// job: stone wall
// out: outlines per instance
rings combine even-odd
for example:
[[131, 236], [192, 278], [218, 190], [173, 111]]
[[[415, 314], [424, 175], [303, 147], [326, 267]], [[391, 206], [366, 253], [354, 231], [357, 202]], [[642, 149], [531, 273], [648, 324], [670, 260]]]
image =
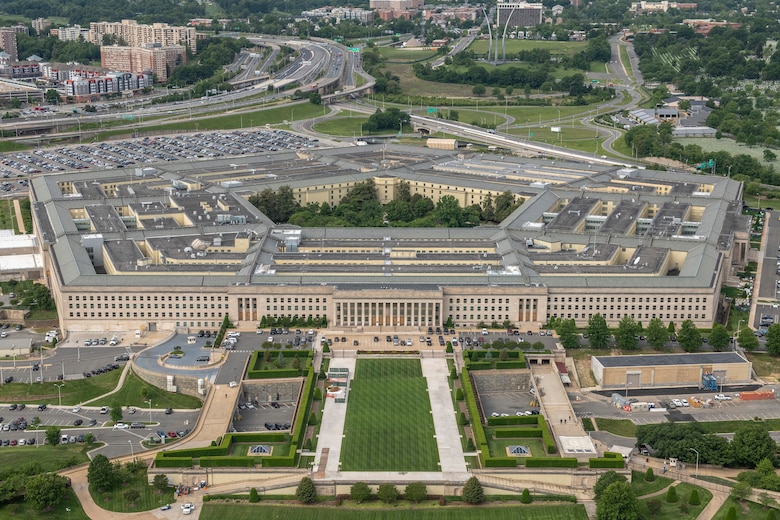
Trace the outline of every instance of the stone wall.
[[285, 379], [261, 380], [246, 380], [242, 382], [242, 390], [244, 400], [248, 400], [257, 401], [262, 404], [263, 403], [276, 401], [280, 402], [297, 403], [301, 388], [304, 380], [301, 378], [289, 378]]
[[[182, 375], [174, 374], [174, 383], [177, 393], [188, 395], [204, 399], [205, 395], [198, 394], [198, 378], [194, 376]], [[167, 375], [162, 373], [154, 372], [141, 368], [133, 363], [132, 368], [133, 373], [148, 383], [165, 390], [167, 389]], [[207, 394], [211, 387], [211, 383], [208, 379], [204, 379], [204, 387]]]
[[531, 382], [531, 374], [529, 370], [525, 369], [519, 369], [515, 370], [489, 371], [482, 371], [476, 370], [469, 372], [473, 378], [478, 393], [506, 392], [521, 391], [529, 391]]

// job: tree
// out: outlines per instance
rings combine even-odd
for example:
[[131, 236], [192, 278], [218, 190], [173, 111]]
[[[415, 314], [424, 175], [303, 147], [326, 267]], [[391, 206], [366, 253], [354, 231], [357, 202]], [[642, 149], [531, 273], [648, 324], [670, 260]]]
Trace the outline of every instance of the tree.
[[371, 489], [366, 483], [362, 482], [357, 482], [351, 486], [350, 493], [352, 499], [359, 504], [366, 500], [370, 497], [371, 493]]
[[623, 350], [627, 350], [632, 351], [637, 349], [638, 345], [638, 336], [639, 329], [633, 316], [627, 315], [620, 320], [615, 337], [617, 347]]
[[54, 446], [60, 443], [61, 435], [61, 428], [54, 426], [45, 428], [45, 437], [49, 445]]
[[309, 101], [313, 104], [317, 105], [321, 105], [322, 103], [322, 99], [321, 95], [317, 92], [313, 92], [309, 94]]
[[773, 458], [777, 450], [776, 442], [772, 438], [764, 427], [758, 424], [748, 424], [741, 428], [735, 433], [731, 444], [734, 451], [736, 463], [752, 468], [757, 466], [762, 459], [767, 458]]
[[766, 348], [768, 353], [774, 356], [780, 356], [780, 323], [772, 324], [767, 330], [766, 337]]
[[751, 496], [753, 491], [751, 486], [745, 482], [739, 482], [733, 486], [730, 493], [729, 492], [729, 497], [733, 499], [738, 501], [742, 501], [746, 499]]
[[59, 94], [56, 89], [48, 89], [45, 94], [45, 100], [47, 103], [54, 104], [59, 104], [60, 98]]
[[486, 92], [486, 88], [483, 84], [478, 84], [473, 87], [472, 90], [473, 95], [478, 96], [483, 96]]
[[560, 321], [555, 329], [559, 336], [562, 346], [566, 349], [574, 349], [580, 347], [579, 338], [575, 321], [572, 319], [565, 319]]
[[32, 504], [37, 509], [41, 509], [50, 508], [58, 504], [64, 496], [69, 482], [67, 478], [53, 473], [44, 473], [28, 478], [25, 487], [25, 500]]
[[111, 407], [110, 412], [110, 416], [113, 422], [119, 422], [123, 419], [123, 414], [121, 404], [115, 403]]
[[424, 483], [420, 482], [414, 482], [407, 485], [404, 491], [404, 495], [405, 499], [410, 501], [414, 503], [419, 503], [427, 497], [427, 487]]
[[678, 342], [685, 352], [698, 352], [701, 347], [701, 334], [691, 320], [684, 320], [677, 335]]
[[688, 504], [694, 506], [700, 505], [701, 501], [698, 492], [698, 490], [694, 488], [691, 492], [688, 500]]
[[90, 463], [88, 470], [88, 481], [91, 486], [97, 490], [107, 489], [113, 486], [115, 478], [115, 472], [114, 468], [106, 456], [101, 454], [97, 454]]
[[774, 151], [768, 149], [764, 149], [763, 154], [763, 158], [765, 162], [774, 162], [777, 158], [777, 154], [773, 152]]
[[662, 504], [660, 500], [656, 498], [652, 498], [647, 501], [646, 505], [648, 510], [653, 517], [657, 516], [661, 512], [662, 508]]
[[603, 316], [597, 313], [598, 314], [591, 315], [588, 321], [587, 332], [589, 336], [589, 343], [592, 348], [597, 349], [602, 349], [607, 347], [609, 339], [609, 330], [606, 321]]
[[164, 474], [158, 474], [153, 477], [152, 487], [160, 493], [165, 492], [169, 486], [168, 476]]
[[712, 327], [712, 331], [708, 339], [710, 345], [714, 351], [720, 352], [728, 350], [730, 342], [731, 336], [723, 325], [717, 323]]
[[602, 493], [601, 498], [597, 500], [596, 516], [597, 520], [637, 520], [639, 517], [639, 503], [629, 483], [627, 482], [613, 482]]
[[523, 492], [522, 492], [520, 501], [524, 504], [529, 504], [532, 502], [532, 498], [528, 489], [529, 488], [524, 488]]
[[295, 495], [298, 500], [303, 503], [308, 504], [312, 503], [316, 501], [316, 489], [312, 480], [308, 477], [303, 477], [297, 487]]
[[678, 501], [678, 497], [675, 486], [670, 486], [666, 494], [666, 501], [669, 503], [675, 503]]
[[378, 499], [388, 504], [394, 503], [398, 499], [399, 493], [397, 489], [393, 484], [389, 483], [384, 483], [379, 485], [378, 489], [377, 494]]
[[482, 503], [485, 498], [483, 488], [477, 477], [470, 477], [464, 486], [462, 493], [463, 499], [467, 504], [471, 504], [473, 505]]
[[751, 329], [748, 327], [746, 327], [741, 329], [737, 339], [738, 339], [738, 346], [748, 351], [752, 351], [756, 349], [759, 344], [758, 340]]
[[260, 498], [257, 491], [255, 487], [250, 488], [249, 497], [249, 502], [251, 503], [255, 503], [259, 502]]
[[141, 495], [138, 489], [131, 488], [124, 491], [123, 495], [125, 499], [128, 503], [133, 504]]
[[652, 318], [650, 321], [645, 331], [648, 343], [656, 350], [660, 350], [665, 346], [669, 339], [669, 333], [662, 321], [658, 318]]
[[434, 212], [434, 217], [437, 223], [446, 227], [463, 227], [465, 223], [465, 219], [463, 210], [455, 197], [450, 195], [446, 195], [441, 197], [437, 203]]
[[626, 478], [614, 471], [610, 470], [601, 475], [594, 486], [594, 496], [596, 501], [599, 501], [606, 488], [613, 483], [618, 482], [626, 483], [627, 482]]

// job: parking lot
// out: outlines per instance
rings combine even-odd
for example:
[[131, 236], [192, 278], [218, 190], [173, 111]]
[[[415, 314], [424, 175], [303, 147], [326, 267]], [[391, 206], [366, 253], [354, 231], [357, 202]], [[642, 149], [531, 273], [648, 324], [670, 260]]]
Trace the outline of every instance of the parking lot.
[[[0, 177], [7, 179], [46, 172], [51, 173], [98, 168], [104, 169], [121, 168], [163, 162], [255, 154], [287, 150], [312, 149], [318, 146], [317, 140], [282, 130], [257, 129], [253, 130], [225, 132], [206, 132], [173, 136], [163, 136], [70, 146], [19, 152], [11, 152], [0, 155]], [[27, 179], [0, 182], [0, 191], [10, 191], [27, 188]]]

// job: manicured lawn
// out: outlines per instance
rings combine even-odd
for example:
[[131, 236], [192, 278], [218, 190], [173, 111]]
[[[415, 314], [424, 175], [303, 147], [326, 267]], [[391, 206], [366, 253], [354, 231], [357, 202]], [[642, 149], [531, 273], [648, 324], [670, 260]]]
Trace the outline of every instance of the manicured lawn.
[[[676, 486], [678, 501], [675, 503], [668, 503], [664, 495], [643, 500], [640, 500], [640, 518], [646, 518], [671, 519], [696, 519], [700, 513], [712, 498], [711, 492], [703, 488], [686, 483], [682, 483]], [[647, 509], [647, 501], [653, 498], [660, 501], [662, 507], [660, 512], [656, 516], [652, 516]], [[696, 506], [688, 504], [688, 500], [693, 489], [697, 489], [701, 504]]]
[[627, 437], [636, 437], [636, 426], [630, 419], [615, 419], [595, 418], [599, 430], [607, 431], [616, 435]]
[[78, 499], [72, 490], [68, 489], [65, 496], [59, 504], [50, 510], [43, 511], [35, 509], [22, 499], [18, 499], [8, 502], [0, 503], [0, 518], [7, 519], [17, 518], [27, 520], [89, 520], [89, 518], [84, 512]]
[[629, 58], [626, 46], [619, 45], [619, 54], [620, 60], [627, 74], [629, 79], [633, 81], [634, 77], [633, 72], [630, 65], [630, 58]]
[[[486, 432], [488, 439], [488, 444], [491, 456], [498, 457], [504, 457], [509, 456], [506, 452], [506, 447], [518, 445], [530, 447], [532, 457], [546, 457], [547, 453], [541, 439], [537, 438], [504, 438], [496, 439], [491, 432]], [[527, 427], [527, 425], [522, 425], [522, 427]]]
[[393, 509], [379, 509], [363, 507], [353, 509], [325, 507], [305, 507], [292, 505], [278, 506], [266, 506], [261, 503], [257, 505], [233, 505], [205, 503], [200, 516], [201, 520], [254, 520], [258, 518], [282, 518], [286, 520], [587, 520], [587, 515], [583, 505], [527, 505], [519, 507], [457, 506], [435, 506], [427, 508], [420, 507], [415, 509], [401, 508]]
[[730, 498], [728, 498], [712, 518], [712, 520], [725, 520], [730, 508], [735, 508], [738, 518], [742, 520], [765, 520], [768, 510], [758, 503], [752, 502], [738, 502]]
[[[65, 381], [61, 388], [62, 400], [62, 405], [75, 405], [99, 396], [115, 388], [118, 382], [122, 370], [118, 369], [108, 373], [79, 380]], [[0, 401], [5, 402], [58, 404], [58, 389], [55, 385], [58, 381], [31, 384], [19, 383], [13, 383], [0, 386]]]
[[[19, 232], [17, 223], [16, 222], [16, 215], [13, 209], [13, 201], [9, 199], [0, 201], [0, 229], [13, 229], [17, 233]], [[8, 151], [6, 150], [0, 150], [1, 151]]]
[[707, 475], [700, 475], [697, 479], [717, 484], [730, 487], [734, 487], [737, 483], [735, 481], [715, 476]]
[[[19, 467], [25, 464], [32, 463], [40, 464], [43, 472], [52, 472], [89, 461], [87, 450], [95, 448], [95, 444], [89, 447], [85, 444], [73, 444], [52, 446], [48, 445], [43, 445], [44, 433], [40, 432], [38, 436], [38, 444], [34, 446], [14, 447], [6, 447], [0, 450], [0, 468], [6, 468]], [[29, 432], [22, 435], [26, 438], [35, 436], [35, 432]], [[4, 518], [1, 513], [0, 518]]]
[[[147, 484], [146, 468], [128, 473], [128, 480], [114, 486], [111, 490], [101, 492], [94, 490], [90, 485], [90, 492], [97, 505], [111, 511], [120, 512], [130, 512], [145, 511], [158, 508], [168, 503], [174, 502], [172, 487], [162, 493]], [[132, 501], [128, 501], [126, 495], [131, 490], [137, 490], [140, 496]], [[172, 506], [178, 507], [177, 503]]]
[[438, 453], [426, 381], [422, 376], [419, 360], [405, 360], [381, 359], [377, 360], [358, 360], [355, 375], [348, 398], [341, 463], [343, 471], [438, 471]]
[[[0, 140], [0, 153], [3, 153], [17, 151], [33, 148], [32, 147], [15, 141], [4, 141]], [[7, 132], [9, 138], [14, 132]]]
[[746, 353], [748, 359], [753, 365], [753, 367], [759, 377], [776, 377], [780, 376], [780, 367], [778, 363], [778, 358], [765, 353]]
[[635, 494], [639, 497], [659, 491], [669, 486], [675, 480], [655, 475], [655, 481], [649, 482], [645, 481], [645, 472], [632, 471], [631, 487]]
[[339, 118], [327, 119], [313, 125], [313, 129], [317, 132], [335, 136], [358, 137], [362, 136], [362, 125], [368, 121], [368, 117], [337, 117]]
[[424, 50], [408, 49], [393, 47], [379, 47], [378, 49], [380, 54], [389, 60], [395, 62], [416, 62], [422, 60], [432, 59], [438, 56], [437, 52], [434, 50]]
[[168, 392], [148, 383], [131, 373], [126, 378], [123, 387], [116, 393], [91, 403], [90, 406], [110, 406], [115, 403], [125, 406], [134, 406], [140, 408], [148, 407], [147, 399], [151, 399], [153, 408], [166, 408], [193, 409], [203, 406], [200, 400], [194, 397], [182, 394]]
[[[584, 50], [587, 46], [587, 42], [565, 41], [561, 42], [553, 41], [506, 39], [506, 50], [507, 54], [516, 53], [523, 50], [542, 49], [549, 50], [551, 54], [572, 56], [576, 53]], [[486, 40], [476, 40], [467, 48], [478, 54], [486, 54], [490, 43]]]

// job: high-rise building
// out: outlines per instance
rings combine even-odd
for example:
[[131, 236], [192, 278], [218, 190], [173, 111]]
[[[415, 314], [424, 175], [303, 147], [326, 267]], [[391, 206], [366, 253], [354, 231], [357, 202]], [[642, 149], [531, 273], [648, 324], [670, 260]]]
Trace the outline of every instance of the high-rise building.
[[497, 23], [499, 27], [504, 27], [509, 22], [509, 27], [532, 27], [541, 23], [542, 21], [544, 7], [542, 3], [512, 2], [497, 2]]
[[117, 43], [121, 40], [123, 44], [132, 47], [139, 47], [149, 44], [159, 44], [163, 46], [183, 45], [189, 48], [192, 53], [196, 53], [196, 31], [194, 27], [188, 27], [170, 26], [165, 23], [155, 23], [151, 25], [139, 24], [134, 20], [123, 20], [119, 22], [90, 22], [89, 41], [97, 45], [103, 45], [103, 35], [116, 36]]
[[17, 36], [17, 31], [12, 27], [4, 27], [0, 29], [0, 48], [9, 55], [8, 61], [13, 62], [18, 61]]
[[33, 20], [32, 25], [33, 29], [39, 34], [43, 33], [44, 31], [52, 25], [51, 21], [45, 18], [40, 17]]
[[146, 70], [151, 70], [159, 81], [167, 81], [169, 71], [179, 64], [186, 63], [186, 53], [184, 45], [170, 45], [164, 46], [155, 44], [143, 47], [111, 46], [101, 46], [101, 66], [114, 71], [140, 73]]

